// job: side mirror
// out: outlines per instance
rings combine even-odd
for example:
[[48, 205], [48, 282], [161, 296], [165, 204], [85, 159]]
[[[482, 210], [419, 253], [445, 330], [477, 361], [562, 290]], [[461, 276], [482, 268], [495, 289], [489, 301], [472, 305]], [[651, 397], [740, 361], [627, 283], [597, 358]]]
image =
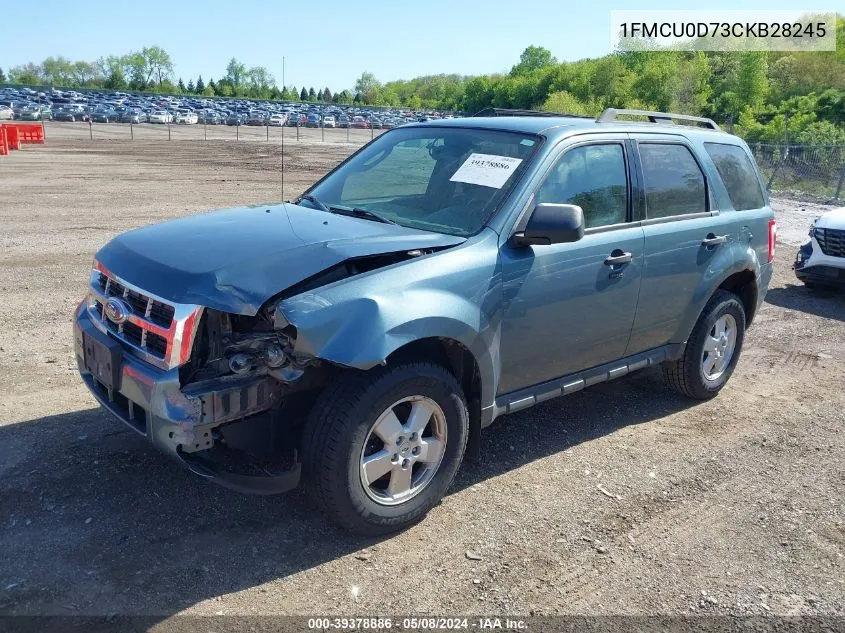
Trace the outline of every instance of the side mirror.
[[580, 206], [567, 204], [540, 203], [535, 206], [523, 231], [515, 233], [510, 240], [515, 246], [546, 245], [575, 242], [581, 239], [584, 234], [584, 222], [583, 211]]

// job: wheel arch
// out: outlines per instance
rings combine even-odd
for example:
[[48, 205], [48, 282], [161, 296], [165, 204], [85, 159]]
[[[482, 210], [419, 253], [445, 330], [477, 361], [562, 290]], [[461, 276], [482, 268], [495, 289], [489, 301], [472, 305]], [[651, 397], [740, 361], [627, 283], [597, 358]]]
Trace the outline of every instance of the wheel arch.
[[745, 310], [746, 316], [746, 330], [750, 325], [756, 313], [758, 296], [758, 279], [756, 274], [751, 269], [744, 269], [729, 276], [723, 281], [719, 285], [713, 292], [714, 293], [718, 290], [724, 290], [730, 292], [738, 297], [741, 301]]
[[426, 337], [406, 343], [394, 350], [386, 359], [387, 366], [399, 363], [423, 360], [427, 360], [442, 366], [454, 375], [463, 390], [467, 402], [469, 417], [469, 434], [466, 455], [473, 458], [478, 456], [480, 447], [481, 417], [481, 409], [483, 382], [480, 365], [472, 351], [457, 339], [446, 337]]

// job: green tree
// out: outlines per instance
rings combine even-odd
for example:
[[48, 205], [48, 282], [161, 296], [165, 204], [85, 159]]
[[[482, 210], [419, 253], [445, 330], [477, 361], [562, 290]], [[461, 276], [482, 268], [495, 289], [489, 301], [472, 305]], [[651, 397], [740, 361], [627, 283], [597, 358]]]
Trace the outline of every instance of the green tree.
[[127, 74], [129, 78], [129, 87], [135, 90], [142, 90], [146, 88], [148, 84], [147, 75], [147, 65], [146, 58], [139, 52], [134, 52], [126, 55], [121, 58], [121, 62], [127, 70]]
[[301, 101], [307, 101], [308, 99], [308, 92], [305, 88], [304, 85], [299, 95], [300, 102]]
[[204, 94], [206, 87], [201, 75], [199, 75], [193, 91], [197, 94]]
[[7, 80], [7, 78], [5, 74], [2, 69], [1, 67], [0, 69], [0, 83], [5, 83]]
[[328, 87], [325, 87], [320, 96], [320, 100], [326, 103], [332, 103], [332, 93]]
[[236, 58], [232, 57], [227, 65], [225, 78], [230, 84], [235, 92], [237, 92], [241, 85], [246, 79], [247, 73], [247, 69], [245, 65], [237, 60]]
[[769, 88], [767, 73], [768, 67], [766, 52], [746, 52], [740, 59], [737, 80], [736, 92], [741, 102], [755, 111], [761, 109], [767, 96]]
[[275, 80], [272, 74], [264, 67], [253, 67], [248, 70], [246, 79], [248, 94], [255, 98], [268, 98], [270, 94], [271, 88], [275, 86]]
[[32, 63], [28, 63], [22, 65], [16, 66], [9, 69], [9, 83], [27, 85], [38, 85], [42, 83], [41, 72], [40, 67]]
[[566, 91], [558, 91], [549, 95], [541, 107], [545, 111], [565, 114], [588, 115], [594, 115], [598, 114], [598, 108], [593, 104], [586, 104], [580, 101], [572, 94]]
[[676, 67], [672, 80], [672, 88], [673, 98], [671, 108], [674, 111], [689, 114], [703, 114], [707, 108], [711, 93], [710, 81], [711, 77], [711, 68], [706, 56], [703, 52], [696, 52], [689, 59], [680, 61]]
[[511, 71], [510, 75], [519, 75], [548, 66], [555, 64], [557, 61], [548, 49], [542, 47], [532, 46], [528, 46], [521, 55], [519, 63], [514, 66]]
[[311, 101], [316, 101], [316, 95], [315, 88], [311, 87], [308, 92], [308, 100]]
[[177, 88], [180, 93], [184, 93], [186, 91], [186, 87], [181, 77], [180, 77], [177, 84]]
[[366, 104], [377, 104], [380, 100], [381, 83], [376, 79], [375, 75], [369, 72], [364, 72], [356, 81], [354, 90], [356, 96], [362, 102]]
[[353, 95], [349, 90], [345, 89], [335, 93], [332, 99], [334, 103], [343, 104], [351, 104], [353, 101]]
[[140, 55], [143, 61], [146, 74], [145, 83], [149, 84], [153, 78], [161, 86], [165, 80], [169, 80], [172, 76], [173, 72], [173, 63], [169, 54], [162, 48], [158, 46], [145, 47], [141, 50]]
[[74, 85], [73, 76], [73, 62], [62, 56], [56, 57], [47, 57], [41, 64], [41, 70], [40, 75], [43, 82], [49, 85], [61, 86], [65, 86], [69, 87]]

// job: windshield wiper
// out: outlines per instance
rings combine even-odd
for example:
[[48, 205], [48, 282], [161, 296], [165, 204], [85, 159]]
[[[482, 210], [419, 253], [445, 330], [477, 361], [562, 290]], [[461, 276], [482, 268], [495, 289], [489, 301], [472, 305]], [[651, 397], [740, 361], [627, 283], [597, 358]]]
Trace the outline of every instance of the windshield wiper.
[[396, 222], [376, 213], [366, 209], [354, 207], [347, 207], [335, 205], [329, 205], [328, 209], [330, 212], [353, 217], [358, 217], [384, 223], [396, 225]]
[[321, 201], [316, 197], [310, 194], [304, 194], [299, 197], [299, 201], [305, 200], [311, 203], [315, 206], [320, 210], [326, 212], [330, 212], [330, 209]]

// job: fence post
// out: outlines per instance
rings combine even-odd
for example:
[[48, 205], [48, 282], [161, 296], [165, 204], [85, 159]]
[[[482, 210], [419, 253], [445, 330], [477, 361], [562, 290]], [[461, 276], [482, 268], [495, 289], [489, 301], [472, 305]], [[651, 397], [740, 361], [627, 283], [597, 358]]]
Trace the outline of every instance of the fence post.
[[236, 140], [239, 140], [239, 122], [236, 122]]
[[299, 123], [297, 123], [296, 130], [297, 141], [299, 141], [300, 131], [300, 127]]
[[325, 122], [321, 121], [321, 139], [324, 143], [325, 139], [325, 128], [324, 123]]
[[839, 168], [839, 177], [835, 195], [834, 196], [835, 199], [839, 199], [842, 190], [843, 184], [845, 181], [845, 164]]
[[89, 116], [89, 138], [92, 142], [93, 140], [93, 131], [92, 120]]
[[766, 191], [769, 192], [778, 172], [788, 157], [789, 153], [789, 147], [788, 145], [784, 147], [784, 151], [778, 162], [775, 166], [768, 182], [766, 186]]
[[346, 133], [347, 139], [347, 143], [350, 142], [350, 124], [347, 124], [347, 129], [346, 127], [347, 132]]
[[266, 126], [265, 124], [266, 136], [266, 141], [270, 142], [269, 141], [269, 124], [267, 124]]
[[370, 124], [371, 134], [371, 141], [374, 137], [374, 127], [371, 122]]
[[207, 123], [204, 123], [204, 141], [207, 141]]
[[130, 118], [130, 134], [131, 140], [135, 141], [134, 140], [134, 126]]
[[168, 139], [170, 142], [171, 138], [171, 126], [170, 122], [167, 123], [168, 135]]

